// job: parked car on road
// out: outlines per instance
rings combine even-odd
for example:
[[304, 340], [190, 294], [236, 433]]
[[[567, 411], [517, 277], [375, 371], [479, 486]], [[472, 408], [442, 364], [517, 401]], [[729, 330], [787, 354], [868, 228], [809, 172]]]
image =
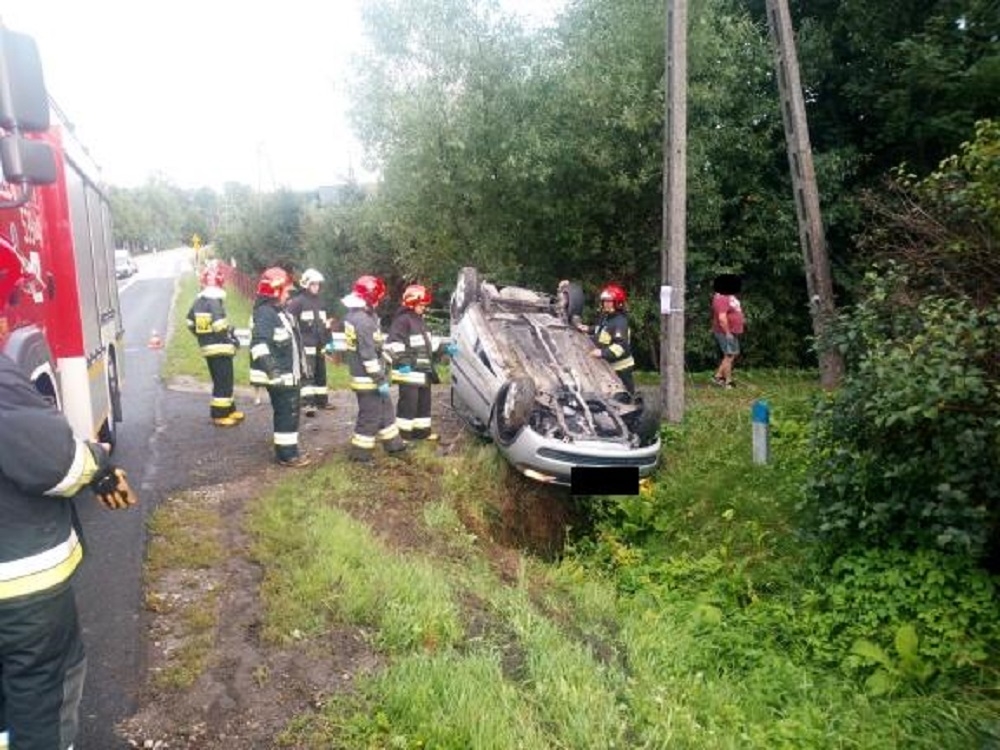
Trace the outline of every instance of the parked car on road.
[[574, 467], [636, 467], [640, 476], [649, 475], [657, 465], [660, 449], [658, 412], [644, 404], [641, 397], [632, 399], [607, 361], [591, 357], [592, 341], [572, 323], [582, 308], [583, 294], [576, 284], [553, 295], [514, 286], [498, 286], [480, 279], [476, 268], [466, 267], [460, 271], [450, 310], [452, 339], [458, 347], [451, 361], [451, 403], [456, 412], [478, 435], [491, 438], [511, 465], [531, 479], [559, 484], [571, 484]]
[[115, 251], [115, 274], [117, 279], [127, 278], [138, 272], [138, 267], [128, 250], [119, 249]]

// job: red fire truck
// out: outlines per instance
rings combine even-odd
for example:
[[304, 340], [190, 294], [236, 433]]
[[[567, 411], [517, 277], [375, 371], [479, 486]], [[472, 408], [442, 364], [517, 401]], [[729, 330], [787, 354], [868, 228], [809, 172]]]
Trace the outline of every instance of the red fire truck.
[[120, 394], [123, 374], [123, 328], [114, 265], [114, 246], [108, 200], [95, 180], [96, 168], [47, 99], [37, 47], [30, 37], [0, 27], [0, 159], [4, 178], [0, 185], [0, 351], [19, 364], [40, 390], [62, 409], [77, 434], [114, 444], [117, 423], [122, 419]]

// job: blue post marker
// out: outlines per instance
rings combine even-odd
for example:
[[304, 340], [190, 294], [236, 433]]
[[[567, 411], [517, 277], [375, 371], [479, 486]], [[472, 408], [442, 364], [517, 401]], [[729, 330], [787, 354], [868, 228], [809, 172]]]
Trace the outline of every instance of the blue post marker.
[[770, 409], [766, 400], [755, 400], [751, 406], [752, 429], [753, 463], [758, 464], [767, 464], [769, 459], [769, 425]]

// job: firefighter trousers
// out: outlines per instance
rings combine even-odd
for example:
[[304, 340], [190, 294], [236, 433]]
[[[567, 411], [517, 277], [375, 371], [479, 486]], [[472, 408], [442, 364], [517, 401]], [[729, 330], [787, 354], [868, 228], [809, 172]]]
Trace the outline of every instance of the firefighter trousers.
[[358, 404], [358, 411], [354, 433], [351, 439], [351, 457], [360, 460], [366, 460], [370, 458], [377, 442], [381, 442], [388, 453], [395, 453], [405, 448], [396, 423], [393, 404], [389, 396], [384, 396], [376, 390], [355, 390]]
[[308, 361], [310, 377], [303, 379], [301, 394], [303, 403], [306, 407], [319, 408], [325, 408], [329, 401], [325, 354], [320, 346], [316, 355], [309, 355]]
[[73, 590], [68, 586], [58, 593], [14, 606], [0, 607], [0, 738], [6, 730], [10, 750], [66, 750], [72, 746], [77, 732], [79, 706], [82, 695], [86, 663]]
[[234, 364], [232, 355], [213, 355], [205, 358], [207, 363], [213, 386], [210, 408], [211, 418], [216, 419], [223, 418], [235, 411], [234, 398]]
[[296, 386], [278, 386], [272, 385], [267, 387], [273, 412], [273, 439], [276, 459], [283, 462], [299, 456], [298, 434], [300, 414], [300, 388]]
[[396, 417], [401, 437], [406, 440], [419, 440], [427, 438], [431, 433], [431, 386], [406, 383], [400, 383]]

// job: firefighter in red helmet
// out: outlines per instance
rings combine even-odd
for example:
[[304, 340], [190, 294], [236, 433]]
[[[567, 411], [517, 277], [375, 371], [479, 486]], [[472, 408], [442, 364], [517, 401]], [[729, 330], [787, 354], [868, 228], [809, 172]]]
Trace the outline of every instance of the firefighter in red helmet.
[[295, 320], [284, 308], [292, 281], [287, 271], [279, 267], [265, 269], [259, 281], [253, 312], [250, 351], [250, 383], [267, 387], [273, 411], [273, 440], [276, 459], [280, 466], [301, 467], [310, 464], [310, 459], [300, 452], [298, 437], [300, 410], [300, 386], [306, 370], [300, 336]]
[[396, 416], [396, 422], [403, 440], [434, 440], [438, 438], [431, 429], [431, 385], [439, 382], [433, 364], [434, 346], [424, 318], [425, 313], [433, 298], [427, 287], [417, 284], [411, 284], [404, 290], [400, 307], [390, 327], [386, 348], [392, 359], [392, 381], [400, 384]]
[[381, 442], [389, 455], [402, 453], [406, 446], [399, 434], [390, 393], [389, 377], [387, 372], [388, 356], [383, 350], [384, 338], [375, 309], [386, 293], [385, 283], [379, 278], [371, 275], [364, 275], [357, 279], [350, 294], [341, 299], [348, 311], [343, 320], [346, 348], [345, 358], [349, 369], [352, 390], [357, 398], [358, 410], [354, 434], [351, 439], [350, 460], [366, 462], [371, 461], [376, 443]]
[[599, 296], [600, 311], [598, 319], [593, 327], [581, 326], [581, 329], [590, 335], [595, 345], [591, 352], [591, 356], [608, 361], [621, 380], [626, 390], [631, 396], [635, 397], [635, 387], [633, 374], [634, 366], [630, 342], [630, 329], [626, 310], [627, 296], [625, 290], [617, 284], [610, 283], [601, 289]]
[[186, 319], [187, 327], [196, 337], [210, 374], [213, 386], [210, 408], [210, 415], [215, 425], [225, 427], [239, 424], [244, 418], [244, 413], [236, 409], [234, 398], [234, 367], [233, 362], [238, 346], [238, 342], [226, 313], [225, 304], [226, 293], [224, 289], [225, 275], [220, 263], [214, 260], [207, 263], [200, 275], [201, 290], [190, 307]]

